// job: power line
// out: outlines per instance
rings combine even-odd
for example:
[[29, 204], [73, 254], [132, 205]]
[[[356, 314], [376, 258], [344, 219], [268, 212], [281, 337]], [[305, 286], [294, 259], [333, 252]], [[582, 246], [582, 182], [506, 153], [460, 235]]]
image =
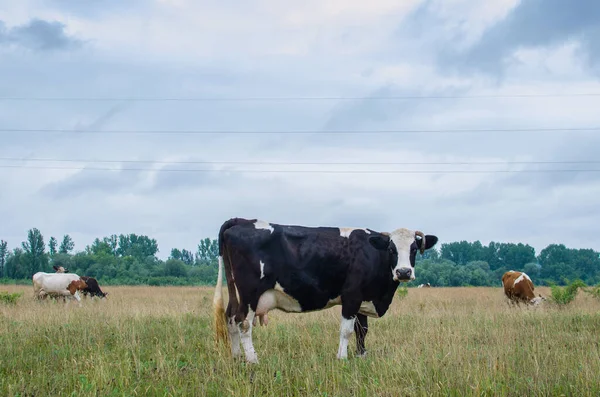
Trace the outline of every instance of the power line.
[[0, 101], [125, 101], [148, 102], [205, 102], [244, 101], [318, 101], [341, 100], [413, 100], [436, 99], [473, 99], [496, 98], [540, 98], [557, 97], [561, 98], [572, 97], [595, 97], [600, 96], [600, 93], [542, 93], [540, 94], [498, 94], [452, 95], [416, 95], [374, 96], [292, 96], [288, 97], [272, 96], [220, 97], [88, 97], [84, 96], [66, 97], [51, 96], [45, 97], [21, 96], [8, 96], [0, 97]]
[[86, 134], [291, 134], [397, 134], [409, 134], [432, 133], [452, 134], [457, 133], [479, 133], [502, 132], [554, 132], [599, 131], [600, 127], [562, 127], [554, 128], [550, 127], [534, 128], [503, 128], [481, 129], [401, 129], [379, 130], [276, 130], [269, 131], [263, 130], [246, 131], [226, 130], [172, 130], [168, 129], [160, 130], [110, 130], [88, 129], [28, 129], [6, 128], [0, 129], [0, 133], [63, 133]]
[[44, 166], [8, 165], [0, 165], [0, 168], [27, 169], [62, 170], [99, 171], [138, 171], [161, 172], [190, 172], [213, 173], [305, 173], [328, 174], [483, 174], [506, 173], [568, 173], [591, 172], [600, 172], [600, 169], [551, 169], [541, 170], [537, 169], [517, 170], [416, 170], [269, 170], [213, 169], [167, 169], [137, 168], [120, 168], [86, 167], [66, 167]]
[[92, 160], [94, 159], [68, 159], [34, 158], [0, 157], [0, 161], [17, 161], [24, 162], [28, 161], [37, 162], [66, 162], [89, 163], [130, 163], [141, 164], [145, 163], [175, 165], [189, 165], [193, 164], [214, 165], [315, 165], [538, 165], [561, 164], [600, 164], [600, 161], [592, 160], [524, 161], [465, 161], [443, 162], [299, 162], [277, 161], [172, 161], [148, 160], [136, 160], [126, 159], [122, 160], [110, 159]]

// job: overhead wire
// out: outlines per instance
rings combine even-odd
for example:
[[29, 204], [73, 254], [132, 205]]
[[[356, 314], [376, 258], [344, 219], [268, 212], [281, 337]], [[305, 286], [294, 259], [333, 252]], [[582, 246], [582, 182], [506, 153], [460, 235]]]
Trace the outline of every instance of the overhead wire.
[[152, 130], [142, 130], [144, 129], [133, 130], [72, 129], [45, 129], [41, 128], [33, 129], [11, 128], [0, 128], [0, 133], [50, 133], [97, 134], [284, 134], [385, 134], [407, 134], [440, 133], [444, 134], [467, 133], [517, 132], [565, 132], [588, 131], [600, 131], [600, 126], [591, 126], [589, 127], [562, 127], [510, 128], [479, 128], [471, 129], [467, 128], [455, 129], [402, 129], [368, 130], [259, 130], [197, 130], [193, 129], [189, 130], [176, 130], [172, 129]]
[[285, 161], [221, 161], [171, 160], [151, 160], [129, 159], [99, 159], [55, 158], [36, 158], [14, 157], [0, 157], [0, 161], [15, 161], [24, 162], [28, 161], [37, 162], [66, 162], [89, 163], [146, 163], [175, 165], [192, 164], [215, 165], [231, 164], [238, 165], [516, 165], [537, 164], [535, 165], [560, 164], [600, 164], [600, 160], [556, 160], [534, 161], [519, 161], [515, 160], [499, 161], [444, 161], [432, 162], [428, 161], [422, 162], [320, 162], [309, 161], [305, 162]]
[[324, 170], [320, 169], [316, 170], [272, 170], [260, 169], [256, 170], [242, 169], [183, 169], [161, 168], [156, 169], [152, 168], [119, 168], [97, 167], [68, 167], [46, 166], [10, 165], [0, 165], [0, 168], [27, 169], [62, 170], [97, 171], [137, 171], [160, 172], [170, 172], [231, 173], [302, 173], [329, 174], [483, 174], [506, 173], [570, 173], [593, 172], [600, 172], [600, 169], [544, 169], [500, 170]]
[[110, 96], [106, 97], [76, 96], [69, 97], [65, 96], [21, 96], [17, 95], [11, 96], [0, 96], [0, 101], [125, 101], [148, 102], [191, 102], [208, 101], [212, 102], [231, 101], [312, 101], [335, 100], [413, 100], [436, 99], [472, 99], [495, 98], [545, 98], [556, 97], [560, 98], [575, 97], [595, 97], [600, 96], [600, 93], [590, 92], [592, 93], [547, 93], [483, 94], [459, 95], [401, 95], [379, 96], [377, 95], [369, 96], [257, 96], [223, 97], [122, 97]]

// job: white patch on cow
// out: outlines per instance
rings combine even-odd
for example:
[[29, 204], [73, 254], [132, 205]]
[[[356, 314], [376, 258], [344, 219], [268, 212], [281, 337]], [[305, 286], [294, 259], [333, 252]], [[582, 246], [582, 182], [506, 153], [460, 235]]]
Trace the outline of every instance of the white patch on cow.
[[528, 276], [524, 273], [520, 273], [522, 274], [514, 281], [513, 286], [515, 286], [524, 279], [526, 278], [530, 280]]
[[62, 296], [76, 299], [79, 303], [81, 300], [77, 290], [75, 295], [72, 295], [68, 288], [69, 284], [73, 281], [81, 279], [76, 273], [53, 273], [37, 272], [32, 277], [34, 292], [34, 296], [38, 298], [42, 298], [47, 295]]
[[264, 268], [265, 264], [261, 259], [260, 264], [260, 270], [261, 276], [260, 274], [260, 279], [263, 279], [264, 277]]
[[239, 327], [235, 323], [233, 315], [229, 320], [227, 324], [228, 330], [228, 334], [230, 339], [230, 343], [232, 355], [235, 358], [239, 357], [241, 354], [240, 342], [241, 344], [240, 335], [240, 331]]
[[341, 227], [339, 228], [340, 232], [340, 236], [342, 237], [349, 238], [351, 234], [354, 230], [362, 230], [366, 232], [364, 233], [370, 234], [370, 231], [366, 230], [368, 229], [360, 228]]
[[264, 315], [273, 309], [279, 309], [286, 312], [294, 312], [298, 313], [303, 312], [298, 301], [286, 293], [279, 283], [276, 283], [275, 287], [264, 292], [260, 297], [257, 306], [257, 315]]
[[415, 232], [405, 228], [401, 228], [394, 231], [390, 234], [390, 237], [396, 247], [398, 254], [398, 260], [396, 265], [392, 270], [392, 276], [395, 281], [399, 281], [397, 274], [397, 271], [407, 270], [410, 269], [410, 280], [400, 280], [403, 281], [410, 281], [415, 279], [415, 269], [411, 266], [410, 259], [410, 246], [415, 240]]
[[258, 220], [254, 222], [254, 227], [257, 229], [261, 229], [268, 230], [272, 233], [274, 230], [274, 228], [267, 222], [260, 220]]
[[372, 301], [363, 301], [359, 309], [359, 313], [370, 317], [378, 318], [379, 316]]
[[355, 318], [347, 319], [342, 317], [340, 329], [340, 338], [338, 351], [337, 356], [338, 359], [347, 359], [347, 352], [349, 340], [350, 337], [354, 331], [354, 326]]
[[252, 336], [253, 322], [255, 314], [250, 308], [245, 319], [240, 326], [240, 334], [242, 346], [243, 346], [246, 359], [247, 362], [252, 363], [258, 363], [258, 359], [253, 344], [252, 340]]

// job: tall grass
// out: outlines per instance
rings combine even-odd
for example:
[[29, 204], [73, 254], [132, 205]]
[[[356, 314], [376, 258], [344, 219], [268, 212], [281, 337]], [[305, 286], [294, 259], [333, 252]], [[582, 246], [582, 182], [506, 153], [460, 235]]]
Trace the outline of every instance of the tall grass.
[[[271, 311], [268, 326], [254, 328], [254, 338], [260, 364], [253, 366], [231, 360], [229, 351], [215, 345], [212, 324], [212, 289], [187, 287], [111, 287], [108, 301], [84, 300], [82, 305], [34, 301], [31, 287], [1, 286], [0, 291], [26, 293], [15, 305], [0, 305], [0, 396], [42, 395], [111, 396], [152, 395], [244, 396], [248, 395], [371, 396], [491, 395], [498, 396], [520, 395], [537, 396], [557, 395], [600, 396], [600, 302], [588, 294], [579, 294], [566, 311], [544, 304], [536, 308], [517, 308], [507, 305], [500, 288], [439, 288], [413, 289], [402, 299], [396, 299], [389, 312], [382, 319], [369, 319], [366, 358], [355, 358], [352, 340], [349, 361], [342, 362], [335, 359], [339, 337], [339, 307], [311, 314], [288, 314]], [[540, 293], [547, 294], [548, 288], [539, 287]]]

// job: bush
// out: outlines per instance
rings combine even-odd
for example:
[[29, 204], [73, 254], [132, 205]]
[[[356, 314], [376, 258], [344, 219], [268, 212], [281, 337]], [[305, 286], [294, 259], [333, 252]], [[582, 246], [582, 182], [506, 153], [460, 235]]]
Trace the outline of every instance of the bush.
[[17, 300], [24, 294], [22, 293], [12, 293], [0, 292], [0, 302], [7, 304], [16, 304]]
[[587, 293], [588, 293], [597, 299], [600, 299], [600, 284], [599, 284], [594, 287], [589, 288], [591, 289], [585, 290], [583, 290]]
[[555, 303], [559, 305], [566, 305], [573, 301], [575, 298], [580, 287], [585, 289], [586, 285], [582, 280], [576, 280], [571, 283], [567, 283], [566, 287], [560, 287], [554, 284], [550, 286], [551, 290], [551, 300]]
[[405, 286], [403, 286], [398, 288], [396, 293], [399, 299], [403, 299], [404, 298], [408, 295], [408, 288]]

